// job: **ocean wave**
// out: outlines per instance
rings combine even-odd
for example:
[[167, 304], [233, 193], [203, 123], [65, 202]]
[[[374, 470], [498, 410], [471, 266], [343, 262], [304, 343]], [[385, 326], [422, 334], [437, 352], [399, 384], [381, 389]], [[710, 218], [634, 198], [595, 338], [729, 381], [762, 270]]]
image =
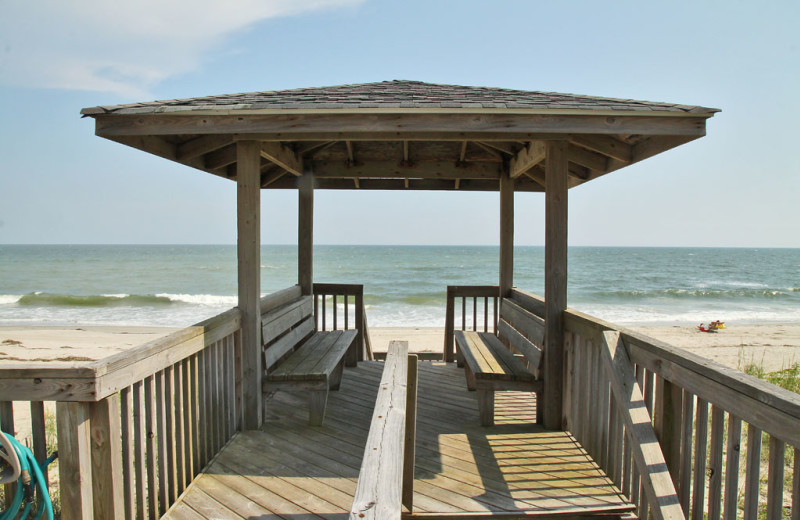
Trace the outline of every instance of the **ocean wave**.
[[17, 303], [22, 296], [23, 295], [0, 295], [0, 305], [5, 305]]
[[177, 305], [192, 305], [208, 307], [234, 307], [237, 303], [237, 298], [233, 296], [223, 296], [200, 294], [147, 294], [143, 295], [135, 294], [117, 294], [83, 295], [59, 294], [40, 292], [35, 292], [17, 297], [13, 300], [9, 297], [4, 299], [0, 299], [0, 303], [15, 303], [19, 306], [28, 307], [68, 307], [93, 308], [116, 307], [165, 307]]
[[690, 299], [769, 299], [790, 298], [792, 292], [799, 292], [792, 289], [784, 290], [765, 288], [740, 288], [733, 289], [714, 289], [710, 288], [680, 289], [670, 288], [666, 289], [648, 290], [606, 291], [598, 292], [593, 295], [602, 299], [609, 298], [637, 299], [656, 298]]

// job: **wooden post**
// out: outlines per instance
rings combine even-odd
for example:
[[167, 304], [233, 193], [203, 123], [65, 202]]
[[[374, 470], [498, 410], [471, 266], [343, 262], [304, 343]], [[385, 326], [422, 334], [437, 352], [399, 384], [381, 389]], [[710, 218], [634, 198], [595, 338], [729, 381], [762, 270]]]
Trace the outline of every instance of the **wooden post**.
[[314, 177], [310, 171], [305, 171], [298, 181], [298, 266], [298, 282], [304, 295], [313, 295], [313, 223], [314, 201]]
[[244, 429], [251, 430], [260, 428], [262, 416], [262, 389], [261, 378], [263, 367], [260, 339], [260, 191], [260, 144], [256, 141], [238, 141], [237, 146], [237, 199], [238, 259], [238, 306], [242, 313], [243, 379]]
[[122, 457], [120, 402], [120, 394], [114, 394], [102, 400], [90, 404], [90, 424], [92, 453], [91, 458], [94, 519], [111, 519], [124, 518], [124, 494], [122, 482], [123, 474]]
[[418, 356], [415, 354], [408, 354], [407, 392], [406, 397], [406, 406], [405, 439], [403, 463], [402, 503], [409, 511], [413, 511], [413, 502], [415, 463], [416, 426], [417, 406], [418, 374]]
[[67, 520], [85, 519], [89, 520], [93, 519], [91, 441], [89, 403], [79, 402], [57, 402], [57, 433], [59, 444], [59, 481], [62, 517]]
[[682, 413], [682, 402], [683, 396], [681, 387], [673, 384], [659, 376], [656, 382], [656, 409], [654, 415], [654, 427], [666, 462], [676, 489], [680, 486], [681, 435], [683, 427], [681, 423]]
[[514, 263], [513, 258], [514, 236], [514, 181], [510, 176], [507, 168], [505, 168], [500, 178], [500, 231], [499, 284], [499, 298], [509, 297], [513, 284], [513, 273]]
[[564, 348], [563, 313], [567, 306], [567, 214], [568, 166], [566, 141], [548, 141], [546, 148], [546, 181], [545, 284], [545, 327], [543, 414], [544, 427], [548, 429], [562, 429], [563, 365]]

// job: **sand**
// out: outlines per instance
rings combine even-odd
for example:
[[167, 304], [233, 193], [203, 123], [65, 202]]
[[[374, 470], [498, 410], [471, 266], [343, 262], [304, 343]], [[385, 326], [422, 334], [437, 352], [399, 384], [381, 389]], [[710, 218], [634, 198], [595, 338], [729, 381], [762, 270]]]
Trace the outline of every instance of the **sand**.
[[[168, 334], [177, 329], [160, 327], [100, 327], [96, 326], [44, 327], [0, 326], [0, 369], [15, 367], [32, 362], [43, 362], [74, 365], [101, 359]], [[634, 326], [629, 328], [705, 357], [732, 368], [742, 368], [750, 362], [763, 366], [766, 371], [780, 370], [800, 361], [800, 323], [751, 325], [728, 323], [725, 328], [716, 333], [701, 333], [695, 327], [681, 326]], [[442, 353], [444, 328], [370, 328], [370, 337], [374, 352], [385, 352], [390, 341], [396, 339], [409, 341], [409, 351]], [[15, 403], [15, 428], [22, 439], [30, 433], [30, 421], [27, 403]], [[48, 411], [54, 408], [48, 402]]]

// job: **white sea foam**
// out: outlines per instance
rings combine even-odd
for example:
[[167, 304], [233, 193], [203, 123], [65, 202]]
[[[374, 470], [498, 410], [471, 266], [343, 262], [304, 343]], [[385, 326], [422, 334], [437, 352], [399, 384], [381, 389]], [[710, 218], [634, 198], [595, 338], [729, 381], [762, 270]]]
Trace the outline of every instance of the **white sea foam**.
[[22, 297], [22, 295], [0, 295], [0, 305], [4, 305], [13, 304], [19, 301]]
[[157, 297], [167, 298], [172, 301], [217, 308], [218, 307], [232, 307], [238, 305], [238, 300], [237, 296], [223, 295], [197, 294], [181, 294], [159, 293]]

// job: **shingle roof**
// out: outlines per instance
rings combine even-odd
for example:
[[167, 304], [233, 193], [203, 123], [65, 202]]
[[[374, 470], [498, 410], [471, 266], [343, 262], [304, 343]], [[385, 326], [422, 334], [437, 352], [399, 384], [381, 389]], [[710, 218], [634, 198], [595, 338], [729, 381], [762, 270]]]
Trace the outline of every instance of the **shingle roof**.
[[677, 104], [618, 99], [546, 92], [526, 91], [498, 88], [445, 85], [403, 80], [394, 80], [374, 83], [222, 95], [85, 108], [80, 112], [85, 115], [116, 114], [137, 114], [190, 111], [269, 110], [329, 110], [392, 109], [524, 109], [531, 110], [668, 112], [677, 113], [710, 114], [718, 111], [717, 109]]

